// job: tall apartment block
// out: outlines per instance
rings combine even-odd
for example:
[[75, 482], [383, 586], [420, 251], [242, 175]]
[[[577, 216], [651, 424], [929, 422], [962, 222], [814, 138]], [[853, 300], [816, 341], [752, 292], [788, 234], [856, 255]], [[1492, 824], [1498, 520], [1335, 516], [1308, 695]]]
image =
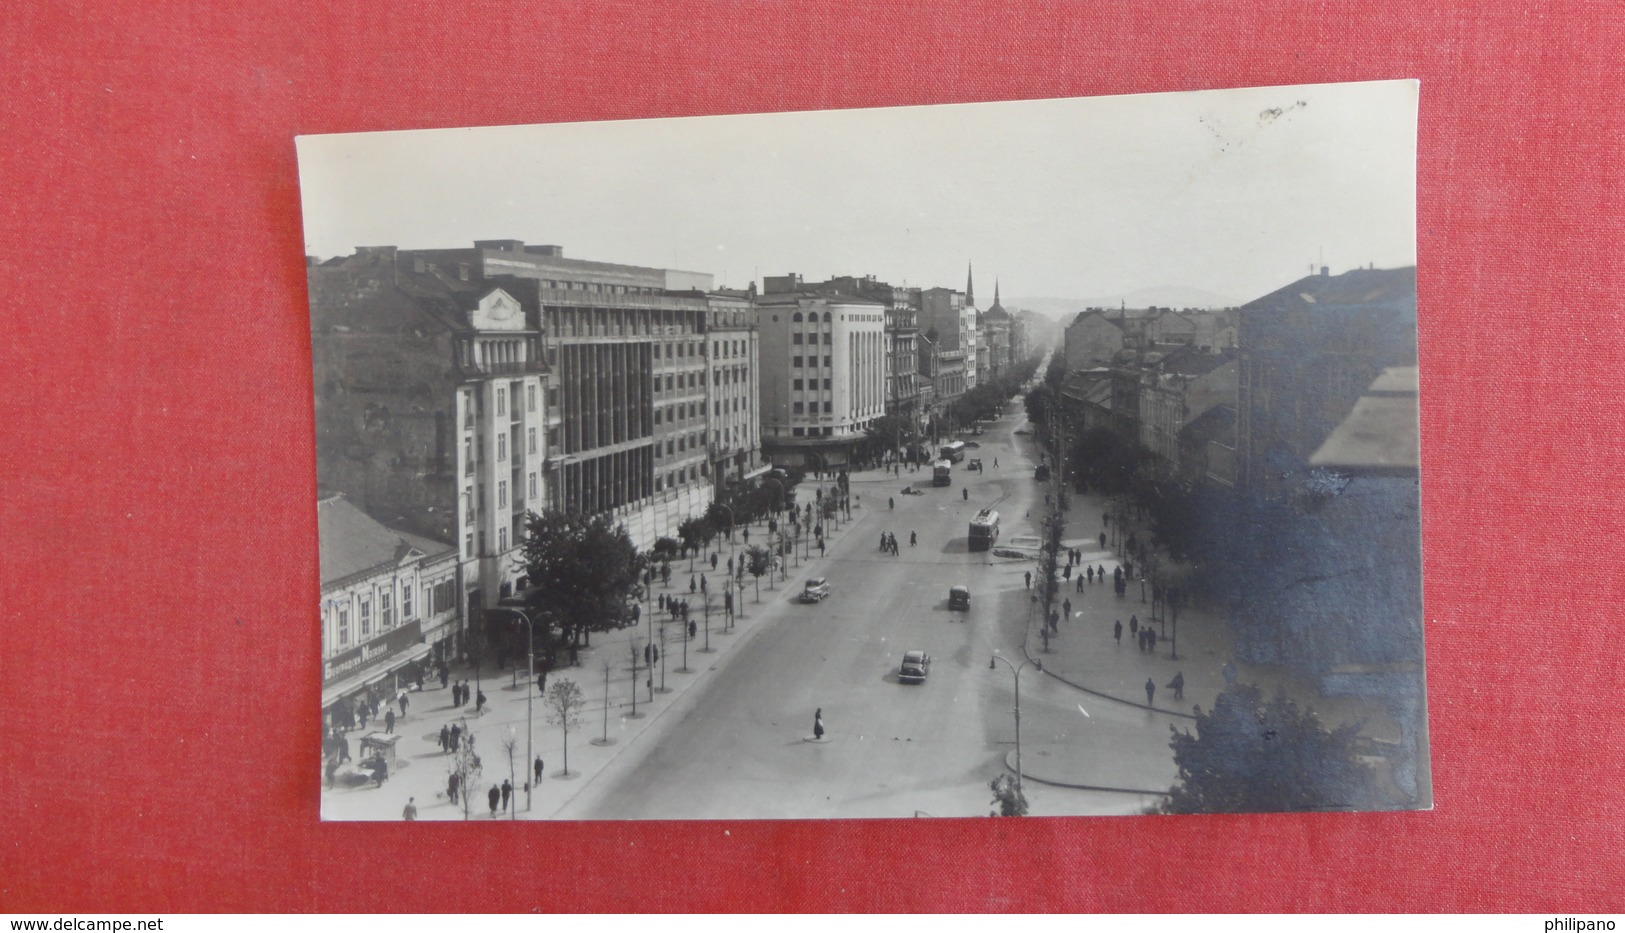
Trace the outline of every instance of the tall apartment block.
[[857, 295], [820, 294], [807, 288], [798, 275], [765, 278], [764, 293], [756, 302], [760, 341], [762, 447], [774, 462], [820, 469], [849, 463], [855, 446], [870, 425], [887, 411], [887, 336], [885, 330], [885, 304]]

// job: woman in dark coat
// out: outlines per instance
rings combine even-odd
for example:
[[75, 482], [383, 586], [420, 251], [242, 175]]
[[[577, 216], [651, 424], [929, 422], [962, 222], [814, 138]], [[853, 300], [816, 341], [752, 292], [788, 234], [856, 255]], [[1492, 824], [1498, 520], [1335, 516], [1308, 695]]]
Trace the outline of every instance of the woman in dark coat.
[[488, 801], [492, 817], [496, 816], [499, 808], [501, 796], [501, 792], [498, 786], [493, 783], [488, 792]]

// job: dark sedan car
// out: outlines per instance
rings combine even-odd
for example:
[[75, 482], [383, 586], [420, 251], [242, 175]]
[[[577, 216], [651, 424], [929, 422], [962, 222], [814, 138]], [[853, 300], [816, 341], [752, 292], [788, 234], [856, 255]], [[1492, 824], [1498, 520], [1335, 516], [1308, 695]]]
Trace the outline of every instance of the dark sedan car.
[[921, 650], [911, 650], [906, 652], [900, 666], [899, 673], [899, 682], [907, 684], [919, 684], [924, 682], [927, 676], [931, 660], [930, 656]]

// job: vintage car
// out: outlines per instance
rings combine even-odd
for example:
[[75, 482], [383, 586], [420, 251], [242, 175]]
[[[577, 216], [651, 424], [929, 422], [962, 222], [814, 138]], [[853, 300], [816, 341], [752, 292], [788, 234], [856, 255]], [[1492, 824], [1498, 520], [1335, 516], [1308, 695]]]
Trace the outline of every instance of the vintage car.
[[915, 684], [923, 683], [927, 676], [931, 661], [930, 656], [921, 650], [909, 650], [905, 654], [900, 665], [898, 677], [900, 683]]
[[807, 580], [800, 596], [801, 601], [807, 603], [816, 603], [821, 601], [829, 595], [830, 589], [826, 579], [822, 577], [815, 577]]
[[947, 607], [951, 610], [968, 610], [970, 602], [970, 594], [967, 586], [954, 586], [950, 588]]

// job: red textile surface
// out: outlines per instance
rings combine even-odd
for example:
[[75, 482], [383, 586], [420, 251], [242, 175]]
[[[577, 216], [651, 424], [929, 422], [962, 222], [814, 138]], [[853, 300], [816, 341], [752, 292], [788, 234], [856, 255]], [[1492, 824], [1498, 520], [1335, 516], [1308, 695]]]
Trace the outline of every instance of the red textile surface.
[[[875, 910], [1506, 910], [1568, 913], [1625, 907], [1620, 638], [1620, 414], [1624, 407], [1621, 5], [1409, 2], [1067, 5], [1035, 2], [927, 4], [542, 4], [522, 0], [348, 4], [40, 0], [0, 13], [3, 328], [0, 338], [0, 535], [0, 911]], [[487, 825], [322, 824], [317, 821], [318, 648], [309, 625], [318, 589], [309, 346], [294, 134], [1051, 97], [1406, 77], [1422, 79], [1419, 237], [1428, 654], [1435, 812], [1312, 816], [834, 822]]]

